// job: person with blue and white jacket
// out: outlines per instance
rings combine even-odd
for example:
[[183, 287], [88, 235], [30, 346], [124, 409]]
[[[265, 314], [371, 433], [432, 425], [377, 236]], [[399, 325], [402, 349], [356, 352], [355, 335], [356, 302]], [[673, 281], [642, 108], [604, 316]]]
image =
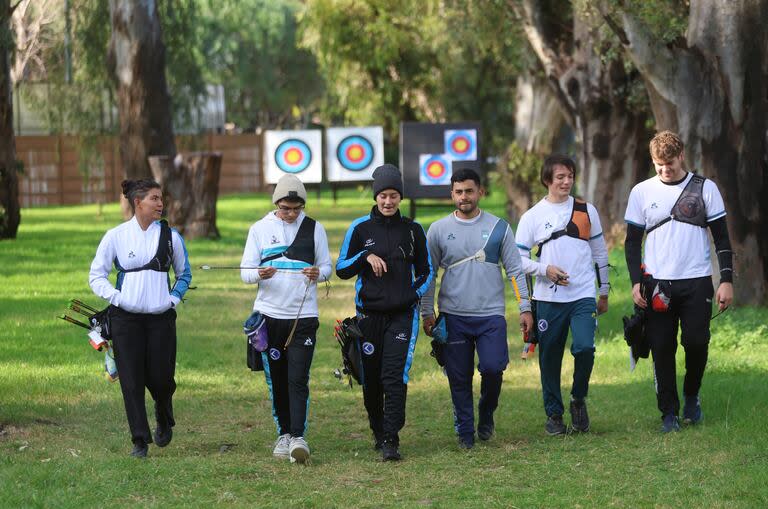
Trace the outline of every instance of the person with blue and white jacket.
[[381, 449], [384, 462], [400, 460], [399, 445], [399, 433], [405, 422], [407, 385], [419, 328], [419, 302], [431, 283], [433, 274], [425, 233], [420, 224], [400, 214], [399, 206], [403, 196], [402, 176], [398, 168], [389, 163], [376, 168], [373, 174], [373, 196], [376, 202], [370, 213], [353, 221], [345, 236], [336, 266], [336, 274], [344, 280], [357, 276], [355, 300], [359, 326], [364, 336], [361, 346], [363, 395], [370, 426], [374, 434], [376, 451]]
[[[188, 289], [192, 278], [186, 247], [180, 234], [161, 220], [163, 208], [162, 192], [158, 183], [150, 179], [122, 181], [123, 194], [135, 213], [130, 220], [108, 231], [102, 239], [90, 268], [89, 283], [94, 293], [111, 303], [108, 309], [114, 351], [126, 413], [133, 443], [132, 456], [142, 458], [147, 456], [148, 444], [153, 442], [149, 427], [145, 405], [145, 386], [154, 400], [157, 425], [154, 436], [154, 443], [162, 448], [171, 441], [174, 422], [172, 399], [176, 386], [174, 378], [176, 361], [176, 308]], [[114, 264], [117, 271], [116, 285], [112, 285], [108, 278]], [[176, 281], [171, 286], [168, 272], [172, 266]]]
[[248, 284], [259, 284], [253, 310], [261, 313], [266, 323], [268, 339], [267, 351], [261, 353], [278, 436], [273, 451], [274, 457], [289, 458], [293, 462], [305, 463], [311, 453], [305, 438], [309, 408], [309, 375], [319, 325], [317, 295], [317, 282], [328, 281], [332, 271], [326, 233], [322, 225], [303, 213], [307, 195], [303, 184], [295, 175], [285, 174], [277, 183], [273, 193], [275, 208], [250, 227], [241, 263], [241, 279]]

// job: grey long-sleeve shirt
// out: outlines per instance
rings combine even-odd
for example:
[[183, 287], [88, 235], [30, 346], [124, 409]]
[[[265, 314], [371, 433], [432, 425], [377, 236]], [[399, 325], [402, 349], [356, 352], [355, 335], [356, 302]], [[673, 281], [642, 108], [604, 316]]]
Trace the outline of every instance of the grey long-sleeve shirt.
[[[434, 269], [443, 268], [443, 274], [438, 299], [438, 309], [442, 312], [464, 316], [480, 316], [505, 315], [504, 279], [500, 265], [504, 267], [507, 279], [515, 278], [521, 297], [520, 312], [531, 311], [520, 257], [511, 228], [507, 224], [502, 235], [491, 235], [499, 218], [482, 210], [479, 215], [471, 220], [459, 220], [454, 213], [433, 223], [427, 232], [427, 242]], [[421, 301], [421, 316], [433, 316], [436, 276]], [[475, 259], [450, 267], [455, 263], [477, 254], [481, 250], [489, 254], [487, 262]]]

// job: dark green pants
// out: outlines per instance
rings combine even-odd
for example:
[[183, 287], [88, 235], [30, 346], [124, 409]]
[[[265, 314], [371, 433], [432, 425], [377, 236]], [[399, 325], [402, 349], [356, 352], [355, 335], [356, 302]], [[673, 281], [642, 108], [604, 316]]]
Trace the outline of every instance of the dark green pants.
[[564, 351], [569, 329], [572, 335], [571, 353], [574, 358], [574, 373], [571, 394], [575, 399], [581, 399], [587, 396], [589, 381], [594, 363], [596, 318], [596, 302], [594, 298], [585, 298], [572, 302], [562, 303], [537, 301], [537, 323], [539, 343], [539, 359], [544, 405], [547, 416], [563, 415], [564, 409], [561, 393], [561, 370]]

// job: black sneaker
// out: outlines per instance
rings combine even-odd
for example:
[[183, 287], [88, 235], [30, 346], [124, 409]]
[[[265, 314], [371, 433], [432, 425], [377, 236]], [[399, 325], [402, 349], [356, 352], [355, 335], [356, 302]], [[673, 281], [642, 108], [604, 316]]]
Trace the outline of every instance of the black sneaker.
[[173, 434], [172, 427], [165, 428], [158, 425], [154, 433], [154, 440], [155, 444], [159, 447], [165, 447], [171, 442]]
[[662, 417], [663, 421], [661, 432], [663, 433], [677, 432], [681, 430], [680, 429], [679, 421], [677, 415], [672, 414], [668, 414]]
[[397, 461], [401, 460], [401, 456], [398, 449], [398, 445], [394, 442], [390, 440], [385, 440], [382, 445], [382, 457], [383, 461]]
[[374, 450], [377, 451], [381, 451], [384, 441], [383, 432], [377, 432], [373, 431], [374, 439]]
[[146, 458], [148, 453], [148, 444], [143, 440], [139, 439], [134, 442], [133, 448], [130, 454], [132, 457], [141, 458]]
[[481, 415], [481, 417], [478, 424], [477, 433], [479, 439], [483, 441], [487, 441], [493, 436], [495, 429], [493, 418], [492, 414], [484, 419]]
[[572, 400], [570, 404], [570, 410], [572, 421], [571, 426], [574, 432], [588, 432], [590, 428], [590, 423], [585, 400], [581, 399], [582, 400]]
[[469, 450], [473, 448], [475, 443], [474, 434], [471, 435], [459, 436], [458, 443], [460, 448], [465, 450]]
[[551, 436], [561, 435], [566, 433], [567, 429], [563, 422], [562, 415], [552, 415], [554, 416], [549, 416], [545, 426], [546, 433]]
[[703, 418], [703, 414], [698, 395], [694, 396], [685, 396], [685, 402], [683, 410], [683, 424], [690, 425], [698, 424]]

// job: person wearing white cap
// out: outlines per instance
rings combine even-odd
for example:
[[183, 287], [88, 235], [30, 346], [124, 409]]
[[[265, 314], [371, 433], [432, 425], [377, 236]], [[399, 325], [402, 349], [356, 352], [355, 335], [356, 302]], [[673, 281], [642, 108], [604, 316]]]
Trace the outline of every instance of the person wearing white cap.
[[241, 263], [241, 278], [246, 283], [259, 285], [253, 309], [263, 315], [267, 326], [268, 344], [262, 356], [278, 437], [273, 450], [273, 456], [301, 463], [308, 459], [310, 450], [305, 438], [309, 405], [309, 373], [315, 346], [318, 326], [317, 281], [327, 281], [332, 271], [326, 233], [322, 225], [303, 213], [307, 195], [303, 183], [294, 175], [286, 174], [278, 182], [273, 193], [272, 201], [277, 207], [250, 227]]

